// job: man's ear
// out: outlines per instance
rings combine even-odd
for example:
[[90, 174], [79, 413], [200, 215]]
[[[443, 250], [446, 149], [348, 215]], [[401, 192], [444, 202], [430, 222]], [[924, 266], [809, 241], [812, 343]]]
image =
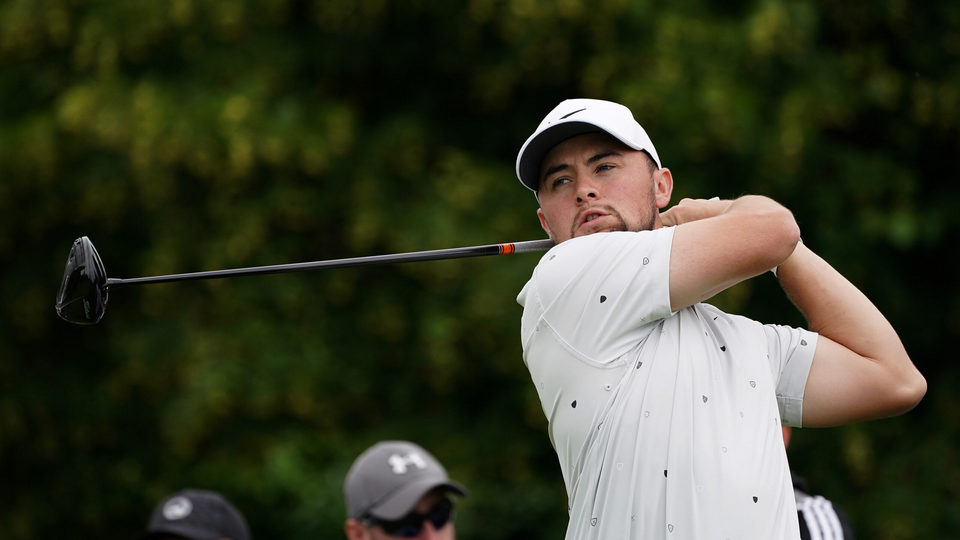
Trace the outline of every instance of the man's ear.
[[655, 171], [653, 175], [653, 184], [656, 206], [659, 210], [665, 207], [669, 204], [672, 193], [673, 185], [672, 174], [668, 168], [662, 168]]
[[549, 239], [556, 241], [552, 233], [552, 231], [547, 221], [541, 208], [537, 208], [537, 215], [540, 222], [542, 228], [548, 235]]

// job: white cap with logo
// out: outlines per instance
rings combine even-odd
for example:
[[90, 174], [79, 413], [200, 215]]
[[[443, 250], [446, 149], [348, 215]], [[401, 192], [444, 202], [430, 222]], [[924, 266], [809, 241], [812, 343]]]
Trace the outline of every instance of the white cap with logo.
[[572, 137], [586, 133], [604, 131], [619, 140], [632, 149], [646, 152], [660, 169], [661, 163], [651, 140], [645, 131], [635, 119], [628, 108], [620, 104], [608, 101], [582, 98], [564, 100], [545, 117], [535, 131], [525, 142], [518, 155], [516, 165], [516, 173], [522, 184], [534, 192], [538, 192], [540, 167], [543, 159], [552, 148], [561, 142]]

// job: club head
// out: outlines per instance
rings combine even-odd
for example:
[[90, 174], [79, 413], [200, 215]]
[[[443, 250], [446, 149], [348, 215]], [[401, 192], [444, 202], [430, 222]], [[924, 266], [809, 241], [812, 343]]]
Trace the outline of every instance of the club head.
[[108, 297], [107, 277], [101, 258], [88, 237], [84, 236], [75, 240], [69, 254], [55, 306], [59, 316], [67, 322], [84, 325], [96, 324], [104, 315]]

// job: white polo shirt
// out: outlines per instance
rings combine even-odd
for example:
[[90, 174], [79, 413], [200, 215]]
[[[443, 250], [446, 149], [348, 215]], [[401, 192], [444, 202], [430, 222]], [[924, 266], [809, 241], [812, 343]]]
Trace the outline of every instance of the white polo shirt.
[[818, 335], [805, 330], [759, 323], [700, 303], [672, 314], [669, 299], [669, 265], [674, 226], [653, 231], [600, 233], [563, 242], [545, 254], [516, 300], [524, 307], [521, 328], [523, 355], [549, 423], [549, 436], [558, 456], [568, 495], [569, 517], [567, 539], [798, 539], [800, 529], [780, 424], [800, 426], [803, 393]]

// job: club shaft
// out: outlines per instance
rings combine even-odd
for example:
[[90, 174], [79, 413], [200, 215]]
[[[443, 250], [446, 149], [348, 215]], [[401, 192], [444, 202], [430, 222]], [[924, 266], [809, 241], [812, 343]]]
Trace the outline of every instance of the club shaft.
[[111, 286], [223, 278], [265, 274], [286, 273], [303, 271], [398, 263], [513, 254], [546, 251], [555, 245], [550, 239], [535, 240], [477, 246], [453, 248], [328, 260], [230, 269], [132, 278], [107, 278], [106, 285]]

